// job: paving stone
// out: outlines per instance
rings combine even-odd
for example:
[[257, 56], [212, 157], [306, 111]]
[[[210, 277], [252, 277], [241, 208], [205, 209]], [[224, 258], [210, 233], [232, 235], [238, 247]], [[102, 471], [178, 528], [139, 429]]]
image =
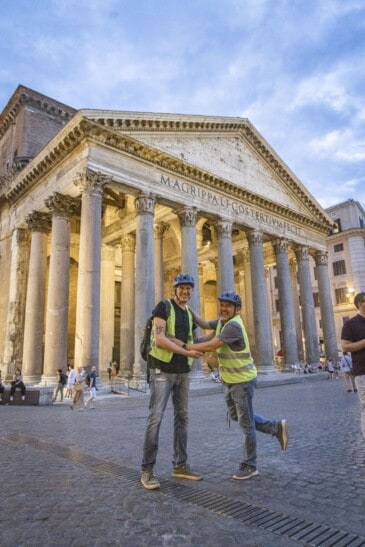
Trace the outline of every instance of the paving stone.
[[[173, 489], [178, 480], [171, 477], [173, 411], [169, 403], [160, 432], [160, 447], [155, 471], [167, 489], [153, 492], [145, 491], [139, 483], [140, 461], [149, 400], [147, 395], [126, 397], [115, 395], [97, 398], [95, 411], [71, 412], [67, 403], [50, 406], [18, 407], [0, 406], [0, 460], [2, 471], [0, 475], [0, 544], [23, 546], [150, 546], [262, 546], [267, 547], [304, 545], [298, 539], [282, 534], [206, 509], [198, 503], [182, 501], [174, 495]], [[242, 437], [237, 424], [226, 425], [226, 411], [222, 391], [196, 389], [190, 398], [189, 464], [204, 475], [204, 480], [193, 484], [189, 481], [180, 481], [181, 485], [189, 486], [199, 500], [199, 493], [213, 494], [225, 499], [275, 513], [295, 522], [303, 521], [360, 536], [365, 531], [364, 504], [365, 443], [360, 434], [359, 404], [357, 399], [348, 397], [342, 382], [325, 382], [319, 378], [288, 385], [279, 385], [255, 391], [255, 411], [273, 418], [288, 418], [290, 439], [288, 451], [283, 452], [275, 438], [258, 433], [258, 476], [248, 481], [233, 481], [232, 476], [242, 457]]]

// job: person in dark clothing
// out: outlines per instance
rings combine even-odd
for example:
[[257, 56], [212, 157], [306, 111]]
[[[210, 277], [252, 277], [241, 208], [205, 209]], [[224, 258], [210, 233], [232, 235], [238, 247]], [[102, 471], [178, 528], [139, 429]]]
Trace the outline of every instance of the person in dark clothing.
[[5, 388], [3, 384], [2, 383], [1, 370], [0, 372], [0, 401], [2, 401], [2, 395], [4, 394], [5, 390]]
[[188, 274], [179, 274], [174, 281], [175, 297], [168, 301], [164, 300], [158, 303], [154, 311], [153, 327], [151, 333], [151, 348], [149, 353], [150, 379], [150, 388], [151, 392], [150, 407], [144, 443], [142, 464], [141, 483], [147, 489], [151, 490], [161, 488], [158, 479], [152, 474], [157, 455], [159, 430], [168, 400], [171, 394], [174, 410], [174, 448], [172, 477], [194, 480], [202, 479], [201, 475], [193, 471], [187, 463], [188, 402], [189, 388], [189, 374], [193, 360], [200, 357], [201, 353], [195, 350], [186, 350], [186, 344], [193, 341], [193, 332], [196, 326], [192, 314], [187, 305], [191, 297], [194, 287], [194, 279]]
[[358, 311], [357, 315], [347, 320], [342, 327], [341, 340], [341, 345], [344, 352], [351, 352], [352, 364], [352, 372], [355, 379], [355, 384], [357, 389], [360, 402], [361, 414], [361, 424], [362, 434], [365, 439], [365, 292], [359, 292], [354, 299], [354, 303]]
[[57, 385], [55, 389], [54, 396], [52, 402], [56, 402], [58, 394], [60, 394], [60, 401], [63, 402], [63, 392], [64, 388], [67, 383], [67, 377], [65, 373], [63, 373], [62, 369], [58, 369], [57, 372]]
[[17, 369], [15, 375], [14, 373], [13, 379], [11, 382], [10, 397], [10, 401], [13, 401], [16, 389], [20, 389], [21, 391], [21, 398], [24, 402], [25, 398], [26, 388], [24, 382], [23, 384], [22, 374], [20, 369]]

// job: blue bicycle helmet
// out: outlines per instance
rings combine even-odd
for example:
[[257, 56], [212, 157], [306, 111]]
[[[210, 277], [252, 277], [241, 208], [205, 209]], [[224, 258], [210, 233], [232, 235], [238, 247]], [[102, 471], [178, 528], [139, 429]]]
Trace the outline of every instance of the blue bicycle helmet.
[[229, 302], [235, 305], [235, 307], [242, 307], [242, 302], [241, 298], [238, 294], [233, 291], [224, 291], [218, 298], [219, 301], [222, 301]]
[[175, 277], [173, 285], [175, 288], [176, 286], [184, 284], [192, 286], [194, 288], [195, 285], [194, 278], [188, 274], [179, 274]]

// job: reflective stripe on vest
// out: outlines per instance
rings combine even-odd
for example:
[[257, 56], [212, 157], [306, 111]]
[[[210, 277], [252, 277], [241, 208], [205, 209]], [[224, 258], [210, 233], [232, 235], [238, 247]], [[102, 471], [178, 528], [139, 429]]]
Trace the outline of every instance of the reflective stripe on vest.
[[[151, 335], [151, 349], [149, 353], [151, 355], [157, 359], [167, 363], [171, 361], [174, 353], [169, 350], [157, 347], [154, 334], [154, 328], [152, 328]], [[166, 337], [175, 337], [175, 326], [176, 316], [174, 307], [171, 301], [171, 307], [170, 312], [166, 321]], [[188, 340], [187, 343], [188, 344], [193, 342], [193, 317], [191, 312], [187, 306], [186, 310], [188, 314], [189, 326]], [[193, 362], [193, 358], [188, 358], [188, 365], [191, 366]]]
[[217, 337], [232, 320], [240, 326], [245, 345], [245, 351], [234, 351], [225, 342], [221, 347], [217, 349], [217, 353], [219, 365], [220, 374], [223, 382], [230, 384], [245, 382], [252, 380], [257, 376], [256, 368], [253, 362], [250, 350], [248, 338], [241, 317], [236, 315], [224, 324], [219, 320], [216, 331], [216, 335]]

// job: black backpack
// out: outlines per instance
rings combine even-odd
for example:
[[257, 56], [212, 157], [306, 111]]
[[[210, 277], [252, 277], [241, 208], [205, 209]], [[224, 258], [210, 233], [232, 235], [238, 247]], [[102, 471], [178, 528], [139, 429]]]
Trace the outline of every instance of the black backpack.
[[67, 383], [67, 376], [63, 373], [61, 373], [60, 376], [60, 381], [61, 385], [66, 385]]
[[[153, 325], [153, 321], [155, 309], [154, 309], [151, 315], [147, 321], [144, 329], [142, 338], [140, 344], [140, 354], [143, 360], [147, 361], [149, 352], [151, 348], [151, 333]], [[165, 300], [167, 315], [169, 315], [171, 307], [171, 303], [170, 300]]]

